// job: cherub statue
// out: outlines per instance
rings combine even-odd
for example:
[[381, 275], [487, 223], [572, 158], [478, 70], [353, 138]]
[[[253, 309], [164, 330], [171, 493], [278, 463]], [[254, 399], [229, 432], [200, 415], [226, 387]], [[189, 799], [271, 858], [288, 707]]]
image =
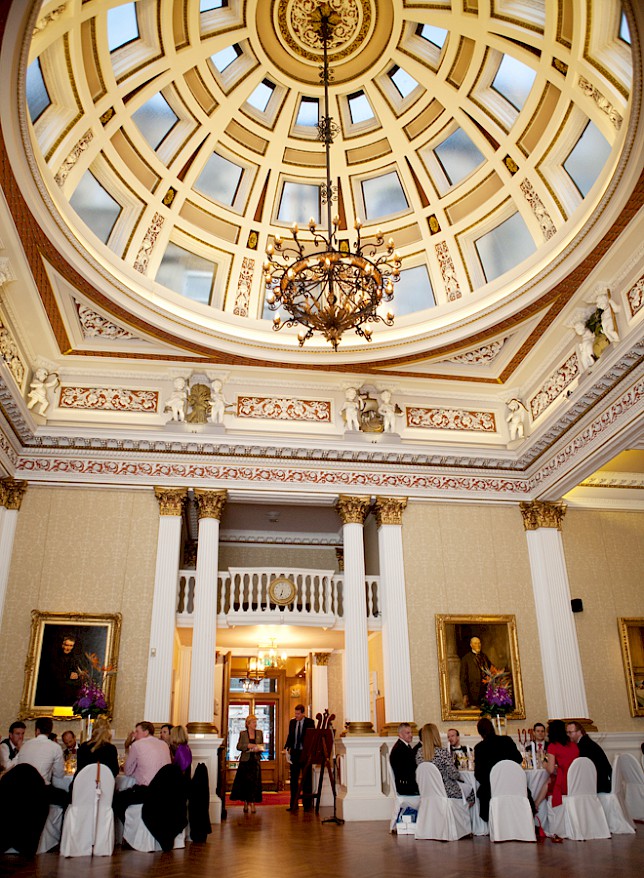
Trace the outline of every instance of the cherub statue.
[[620, 311], [621, 307], [610, 298], [610, 291], [606, 288], [599, 291], [596, 300], [597, 308], [601, 310], [601, 330], [605, 337], [611, 342], [615, 342], [619, 341], [619, 336], [615, 325], [614, 314]]
[[214, 379], [211, 383], [209, 422], [216, 424], [223, 424], [226, 403], [222, 391], [223, 385], [220, 379]]
[[44, 416], [49, 406], [49, 401], [47, 397], [48, 389], [55, 387], [59, 382], [58, 375], [54, 373], [48, 373], [47, 369], [41, 367], [36, 370], [34, 375], [34, 379], [30, 384], [30, 388], [27, 405], [30, 410], [38, 404], [39, 408], [36, 413]]
[[186, 380], [181, 377], [177, 377], [173, 383], [173, 392], [165, 403], [164, 410], [171, 412], [171, 420], [181, 422], [186, 421], [186, 408], [188, 395], [187, 391]]
[[384, 389], [380, 394], [380, 403], [378, 409], [378, 414], [382, 416], [383, 420], [383, 432], [395, 432], [396, 405], [391, 402], [391, 391]]
[[357, 388], [351, 387], [345, 391], [345, 401], [341, 410], [345, 419], [346, 430], [360, 430], [359, 414], [360, 408], [360, 400]]
[[524, 438], [525, 428], [525, 420], [526, 410], [524, 405], [518, 398], [513, 398], [507, 403], [508, 413], [506, 420], [509, 426], [510, 441]]
[[579, 343], [580, 365], [584, 371], [594, 364], [595, 360], [593, 353], [593, 349], [595, 341], [595, 335], [580, 319], [573, 324], [573, 329], [579, 337]]

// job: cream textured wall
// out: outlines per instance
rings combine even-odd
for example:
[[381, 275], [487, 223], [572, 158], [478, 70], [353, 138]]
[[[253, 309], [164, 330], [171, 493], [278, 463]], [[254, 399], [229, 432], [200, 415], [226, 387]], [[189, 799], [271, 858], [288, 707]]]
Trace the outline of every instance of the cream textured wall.
[[344, 729], [344, 695], [343, 672], [343, 653], [335, 652], [330, 655], [329, 660], [327, 673], [329, 700], [329, 709], [330, 713], [335, 713], [336, 717], [333, 724], [338, 736]]
[[290, 567], [314, 569], [338, 570], [334, 547], [297, 547], [292, 549], [286, 546], [250, 545], [230, 545], [222, 544], [219, 553], [219, 566], [221, 571], [231, 567], [262, 567], [271, 566], [277, 568], [286, 563]]
[[[22, 693], [23, 671], [29, 643], [31, 609], [50, 612], [121, 613], [123, 617], [116, 689], [114, 726], [117, 737], [125, 735], [142, 716], [144, 704], [150, 617], [154, 581], [159, 513], [153, 490], [119, 490], [30, 486], [25, 495], [18, 519], [0, 639], [0, 690], [3, 694], [0, 710], [0, 729], [3, 733], [17, 716]], [[70, 721], [55, 723], [55, 730], [61, 733]]]
[[[414, 715], [417, 726], [434, 721], [443, 731], [455, 723], [441, 721], [435, 614], [515, 614], [527, 720], [509, 724], [510, 730], [547, 719], [545, 694], [541, 673], [541, 661], [526, 540], [519, 510], [515, 507], [410, 502], [403, 516], [403, 548], [407, 591]], [[476, 734], [475, 724], [458, 721], [459, 730], [465, 734]]]
[[618, 631], [617, 618], [627, 616], [644, 617], [644, 513], [591, 510], [577, 510], [569, 508], [561, 526], [572, 598], [583, 599], [583, 612], [575, 615], [590, 716], [600, 731], [640, 731], [644, 741], [644, 718], [630, 716]]

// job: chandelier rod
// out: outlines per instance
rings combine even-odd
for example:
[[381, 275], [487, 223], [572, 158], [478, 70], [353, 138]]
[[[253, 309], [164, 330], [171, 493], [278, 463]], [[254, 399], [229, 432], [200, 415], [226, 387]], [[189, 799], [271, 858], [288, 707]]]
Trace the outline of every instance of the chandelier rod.
[[330, 12], [326, 14], [326, 10], [321, 9], [321, 17], [320, 34], [323, 45], [323, 68], [322, 75], [324, 90], [324, 106], [323, 129], [325, 148], [327, 227], [330, 247], [335, 244], [332, 220], [332, 200], [333, 190], [331, 176], [331, 145], [333, 141], [331, 118], [329, 114], [329, 84], [330, 76], [328, 54], [328, 47], [332, 34], [330, 23]]

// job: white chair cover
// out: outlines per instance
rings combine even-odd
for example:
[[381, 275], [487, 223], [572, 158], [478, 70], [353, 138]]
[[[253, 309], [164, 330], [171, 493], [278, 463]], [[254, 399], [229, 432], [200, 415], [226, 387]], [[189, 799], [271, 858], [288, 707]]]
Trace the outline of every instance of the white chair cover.
[[535, 824], [527, 793], [527, 779], [524, 771], [520, 765], [509, 760], [503, 760], [493, 767], [490, 775], [491, 789], [491, 796], [489, 814], [489, 822], [490, 840], [494, 842], [512, 840], [536, 842]]
[[409, 807], [418, 810], [420, 803], [420, 796], [408, 795], [404, 796], [397, 793], [394, 773], [388, 758], [387, 759], [388, 773], [390, 789], [390, 796], [393, 797], [393, 810], [390, 825], [390, 831], [394, 831], [400, 810]]
[[617, 756], [616, 764], [625, 784], [625, 802], [627, 814], [633, 820], [644, 821], [644, 772], [634, 756], [628, 753]]
[[[125, 813], [125, 820], [122, 837], [133, 849], [145, 852], [161, 851], [162, 849], [160, 845], [144, 824], [142, 817], [143, 804], [135, 804], [128, 807]], [[186, 831], [184, 828], [175, 838], [174, 849], [185, 848]]]
[[567, 778], [568, 794], [563, 797], [563, 803], [565, 819], [565, 837], [577, 840], [585, 840], [599, 838], [610, 838], [610, 832], [606, 818], [596, 792], [597, 778], [596, 768], [590, 759], [586, 757], [579, 757], [573, 761], [568, 770]]
[[471, 830], [467, 805], [462, 799], [448, 799], [440, 770], [430, 762], [423, 762], [417, 769], [416, 775], [420, 793], [420, 803], [416, 827], [416, 839], [432, 839], [444, 841], [454, 841], [471, 834]]
[[37, 854], [45, 853], [56, 847], [60, 843], [63, 820], [63, 808], [52, 804], [49, 808], [48, 816], [45, 825], [41, 834], [37, 850]]
[[85, 856], [111, 856], [114, 848], [114, 819], [112, 804], [115, 783], [113, 773], [105, 766], [97, 763], [88, 765], [80, 771], [74, 781], [72, 793], [72, 801], [65, 814], [60, 849], [61, 855], [66, 857]]
[[614, 834], [635, 834], [634, 824], [627, 814], [625, 802], [625, 792], [626, 784], [624, 776], [618, 763], [619, 757], [616, 757], [613, 765], [611, 793], [597, 793], [606, 817], [610, 832]]

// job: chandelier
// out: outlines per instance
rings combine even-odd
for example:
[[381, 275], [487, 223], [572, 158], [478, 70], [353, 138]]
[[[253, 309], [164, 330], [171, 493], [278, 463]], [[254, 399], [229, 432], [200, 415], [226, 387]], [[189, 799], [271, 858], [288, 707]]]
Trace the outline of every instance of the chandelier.
[[323, 64], [319, 76], [324, 87], [324, 108], [318, 124], [318, 139], [324, 143], [326, 160], [326, 181], [320, 188], [320, 205], [326, 205], [326, 230], [320, 229], [312, 217], [307, 226], [313, 241], [302, 242], [297, 222], [291, 228], [292, 239], [286, 242], [278, 235], [267, 245], [264, 266], [264, 278], [267, 290], [266, 301], [272, 311], [283, 308], [289, 316], [284, 322], [278, 312], [273, 319], [273, 329], [278, 330], [284, 327], [299, 326], [298, 340], [301, 347], [317, 331], [337, 350], [342, 334], [350, 328], [367, 341], [371, 341], [373, 329], [366, 324], [382, 322], [389, 326], [393, 325], [393, 312], [383, 316], [377, 312], [382, 303], [393, 300], [393, 283], [399, 280], [401, 260], [390, 237], [384, 251], [378, 254], [378, 249], [384, 246], [384, 235], [378, 229], [374, 241], [364, 242], [361, 236], [362, 223], [358, 218], [354, 225], [356, 239], [352, 250], [349, 241], [338, 237], [340, 218], [336, 215], [332, 220], [332, 203], [338, 199], [338, 187], [331, 184], [330, 147], [340, 129], [329, 114], [329, 84], [334, 78], [329, 68], [328, 51], [333, 32], [342, 17], [327, 3], [321, 3], [310, 17], [323, 48]]
[[241, 679], [242, 688], [244, 692], [249, 692], [258, 689], [262, 681], [270, 671], [280, 669], [285, 667], [288, 654], [279, 652], [275, 639], [272, 637], [268, 644], [258, 646], [258, 651], [256, 656], [250, 656], [247, 660], [246, 676]]

